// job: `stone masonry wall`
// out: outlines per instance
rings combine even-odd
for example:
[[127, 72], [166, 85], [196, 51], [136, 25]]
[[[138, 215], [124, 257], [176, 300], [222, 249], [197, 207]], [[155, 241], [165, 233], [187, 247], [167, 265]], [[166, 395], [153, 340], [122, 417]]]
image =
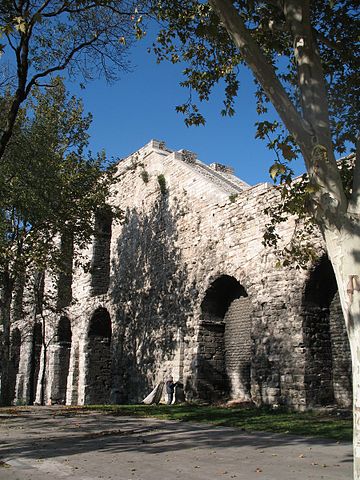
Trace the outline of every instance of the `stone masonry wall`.
[[[92, 244], [82, 252], [82, 259], [97, 266], [97, 274], [78, 268], [74, 270], [72, 288], [73, 302], [63, 312], [71, 320], [72, 336], [66, 399], [67, 403], [110, 402], [139, 402], [161, 380], [171, 374], [183, 383], [187, 399], [218, 400], [221, 396], [253, 401], [258, 404], [285, 404], [302, 410], [310, 404], [305, 379], [309, 362], [307, 341], [311, 342], [304, 332], [304, 293], [309, 272], [277, 268], [275, 255], [262, 244], [264, 227], [268, 220], [264, 213], [265, 207], [277, 200], [277, 192], [266, 183], [250, 187], [232, 175], [231, 171], [218, 168], [214, 170], [198, 161], [195, 156], [185, 151], [171, 152], [159, 142], [153, 141], [120, 163], [115, 174], [117, 182], [109, 202], [124, 210], [124, 222], [112, 221], [111, 235], [107, 235], [104, 262], [100, 262]], [[202, 303], [219, 278], [228, 278], [246, 292], [247, 298], [238, 292], [222, 306], [222, 319], [206, 318]], [[88, 333], [93, 315], [99, 308], [107, 310], [111, 327], [111, 342], [98, 343]], [[345, 405], [350, 395], [343, 387], [347, 366], [345, 353], [340, 373], [333, 372], [335, 399]], [[279, 227], [285, 244], [290, 239], [294, 228], [294, 220], [290, 219]], [[340, 336], [334, 335], [334, 349], [342, 350]], [[99, 371], [104, 381], [100, 390], [97, 386]], [[321, 239], [317, 236], [314, 241], [322, 251]], [[24, 371], [20, 360], [19, 374]]]
[[225, 316], [225, 357], [226, 372], [229, 380], [230, 392], [231, 398], [250, 401], [251, 374], [252, 348], [251, 329], [252, 331], [252, 306], [249, 297], [242, 297], [232, 302]]

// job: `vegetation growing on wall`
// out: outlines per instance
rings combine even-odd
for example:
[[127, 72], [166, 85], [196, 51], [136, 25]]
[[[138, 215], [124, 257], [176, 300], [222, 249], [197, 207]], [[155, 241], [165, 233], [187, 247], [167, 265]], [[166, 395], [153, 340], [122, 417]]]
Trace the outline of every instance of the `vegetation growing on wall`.
[[160, 190], [160, 191], [162, 195], [166, 195], [168, 191], [167, 189], [166, 182], [165, 178], [163, 174], [161, 174], [157, 177]]

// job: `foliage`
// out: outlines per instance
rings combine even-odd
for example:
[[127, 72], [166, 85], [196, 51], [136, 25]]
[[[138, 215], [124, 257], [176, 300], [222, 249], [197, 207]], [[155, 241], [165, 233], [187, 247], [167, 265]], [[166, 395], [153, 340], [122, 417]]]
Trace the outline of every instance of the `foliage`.
[[0, 3], [0, 54], [5, 52], [7, 58], [14, 69], [14, 77], [12, 82], [4, 82], [3, 86], [11, 90], [5, 124], [0, 140], [0, 160], [12, 134], [12, 130], [20, 107], [35, 86], [49, 83], [52, 74], [66, 70], [72, 78], [80, 74], [86, 81], [103, 75], [108, 80], [117, 79], [119, 72], [128, 69], [127, 51], [135, 37], [139, 37], [139, 28], [142, 18], [138, 10], [142, 3], [129, 0], [53, 0], [25, 2], [21, 0], [10, 1], [5, 0]]
[[[221, 81], [225, 81], [225, 97], [222, 111], [222, 115], [233, 115], [235, 111], [234, 102], [241, 84], [241, 71], [238, 66], [246, 63], [209, 3], [194, 0], [180, 1], [154, 0], [153, 8], [163, 26], [153, 47], [159, 61], [169, 60], [173, 63], [184, 61], [187, 65], [183, 72], [185, 77], [182, 85], [190, 90], [189, 101], [182, 105], [178, 106], [178, 110], [186, 115], [186, 124], [199, 124], [205, 122], [190, 92], [196, 92], [200, 101], [207, 101], [215, 84]], [[357, 118], [359, 107], [358, 83], [356, 82], [358, 67], [358, 59], [355, 49], [349, 49], [348, 45], [357, 45], [356, 11], [357, 2], [350, 0], [337, 1], [332, 6], [328, 0], [311, 2], [311, 21], [318, 44], [327, 82], [331, 108], [332, 128], [335, 146], [340, 153], [345, 151], [345, 141], [355, 142]], [[281, 2], [247, 1], [238, 0], [233, 3], [248, 29], [261, 47], [266, 58], [273, 66], [295, 104], [300, 108], [301, 102], [296, 67], [293, 56], [293, 36], [287, 20], [284, 15]], [[256, 95], [258, 114], [266, 113], [269, 99], [259, 83], [255, 80], [257, 88]], [[258, 123], [258, 136], [264, 135], [266, 130], [278, 127], [277, 123]], [[285, 159], [289, 160], [295, 156], [285, 143], [281, 146]]]
[[235, 203], [236, 200], [238, 196], [238, 194], [230, 194], [229, 197], [229, 199], [231, 203]]
[[85, 159], [85, 150], [88, 139], [87, 131], [91, 121], [91, 115], [84, 115], [81, 102], [73, 97], [69, 97], [61, 80], [57, 77], [44, 93], [36, 87], [26, 110], [22, 110], [17, 122], [15, 131], [0, 167], [0, 231], [0, 272], [6, 271], [14, 280], [19, 273], [29, 269], [60, 268], [62, 263], [58, 239], [67, 235], [74, 238], [78, 250], [88, 242], [93, 230], [91, 219], [96, 209], [104, 205], [111, 181], [111, 169], [104, 171], [105, 153], [93, 157], [89, 155]]
[[141, 173], [141, 177], [145, 184], [147, 184], [149, 181], [149, 174], [146, 170], [142, 170]]
[[[208, 100], [215, 83], [225, 84], [222, 115], [235, 114], [235, 101], [241, 85], [242, 65], [249, 67], [254, 76], [256, 109], [261, 118], [256, 123], [256, 137], [265, 140], [274, 157], [269, 173], [279, 191], [281, 205], [267, 210], [271, 216], [264, 243], [277, 247], [278, 236], [276, 227], [290, 215], [298, 215], [296, 230], [292, 240], [281, 254], [282, 263], [289, 265], [291, 256], [295, 256], [297, 266], [304, 266], [316, 253], [306, 240], [317, 222], [322, 230], [349, 223], [347, 219], [339, 220], [346, 210], [353, 190], [351, 170], [347, 169], [347, 176], [342, 166], [335, 163], [335, 156], [355, 147], [357, 139], [359, 101], [357, 33], [357, 3], [353, 0], [340, 0], [332, 3], [327, 0], [294, 2], [289, 0], [265, 2], [261, 0], [247, 1], [212, 0], [201, 2], [193, 0], [181, 1], [154, 0], [153, 7], [161, 25], [153, 50], [159, 61], [168, 60], [174, 63], [185, 62], [183, 86], [189, 89], [189, 100], [176, 108], [184, 114], [186, 125], [198, 125], [206, 123], [198, 104]], [[294, 181], [292, 163], [301, 153], [309, 174]], [[269, 104], [271, 100], [282, 121], [270, 117]], [[347, 187], [341, 185], [339, 170]]]
[[166, 181], [164, 176], [165, 175], [161, 174], [157, 177], [160, 190], [160, 191], [162, 195], [166, 195], [167, 191]]

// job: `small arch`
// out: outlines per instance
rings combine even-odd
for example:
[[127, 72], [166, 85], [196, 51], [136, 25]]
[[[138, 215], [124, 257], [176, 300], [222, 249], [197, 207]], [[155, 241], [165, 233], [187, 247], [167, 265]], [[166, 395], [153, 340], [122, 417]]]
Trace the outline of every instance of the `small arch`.
[[103, 307], [99, 307], [94, 313], [91, 318], [90, 322], [89, 331], [89, 337], [102, 337], [108, 339], [110, 342], [111, 336], [111, 321], [110, 316], [107, 310]]
[[311, 272], [305, 287], [304, 296], [304, 301], [307, 305], [311, 305], [322, 308], [328, 308], [332, 301], [338, 289], [335, 277], [331, 263], [325, 254], [316, 265], [314, 269]]
[[51, 390], [51, 400], [52, 404], [65, 404], [66, 402], [67, 384], [69, 372], [72, 336], [71, 323], [68, 317], [62, 316], [59, 321], [57, 329], [57, 340], [54, 345], [53, 356], [53, 370], [54, 378]]
[[322, 406], [336, 404], [343, 406], [351, 406], [351, 364], [350, 349], [338, 295], [336, 280], [331, 263], [325, 254], [311, 272], [305, 287], [303, 298], [303, 328], [305, 352], [305, 374], [304, 381], [307, 405], [312, 406]]
[[71, 323], [68, 317], [62, 316], [59, 321], [57, 332], [58, 342], [62, 342], [71, 343], [72, 337]]
[[17, 375], [19, 371], [20, 358], [21, 342], [21, 333], [19, 329], [15, 328], [12, 332], [11, 336], [10, 353], [10, 362], [9, 383], [10, 399], [15, 401], [16, 391], [16, 383]]
[[32, 404], [35, 402], [37, 389], [39, 378], [40, 366], [41, 354], [43, 341], [42, 326], [40, 323], [36, 323], [33, 328], [32, 350], [31, 359], [30, 375], [29, 390], [29, 403]]
[[112, 229], [112, 214], [110, 206], [106, 206], [95, 214], [95, 231], [93, 245], [93, 252], [91, 270], [91, 295], [94, 296], [104, 294], [107, 292], [110, 281], [110, 253]]
[[111, 319], [108, 311], [104, 307], [99, 307], [91, 316], [88, 333], [88, 350], [86, 372], [86, 376], [85, 403], [90, 404], [109, 403], [110, 399], [111, 383], [111, 335], [112, 331], [111, 326]]
[[217, 321], [223, 321], [225, 315], [232, 301], [241, 297], [246, 297], [248, 296], [244, 288], [234, 277], [227, 275], [220, 275], [210, 286], [207, 291], [201, 304], [201, 309], [204, 320]]
[[198, 337], [199, 349], [197, 373], [197, 390], [200, 398], [214, 401], [228, 397], [246, 399], [250, 394], [251, 334], [251, 302], [245, 289], [236, 278], [224, 274], [213, 281], [207, 290], [200, 306], [201, 310], [201, 317]]

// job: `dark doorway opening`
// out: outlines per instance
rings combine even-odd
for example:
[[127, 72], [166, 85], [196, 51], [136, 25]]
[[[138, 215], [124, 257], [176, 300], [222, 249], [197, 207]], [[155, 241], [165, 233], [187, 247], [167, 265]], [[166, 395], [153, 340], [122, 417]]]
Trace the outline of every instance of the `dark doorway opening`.
[[88, 336], [88, 353], [87, 376], [85, 399], [85, 403], [90, 404], [109, 403], [110, 399], [111, 383], [111, 336], [112, 332], [111, 327], [111, 320], [108, 311], [104, 308], [98, 308], [91, 317]]
[[197, 360], [197, 383], [196, 388], [200, 398], [209, 401], [215, 401], [231, 397], [245, 397], [250, 393], [251, 333], [251, 305], [245, 288], [232, 276], [222, 275], [213, 282], [208, 289], [201, 304], [202, 316], [198, 335], [199, 349]]

